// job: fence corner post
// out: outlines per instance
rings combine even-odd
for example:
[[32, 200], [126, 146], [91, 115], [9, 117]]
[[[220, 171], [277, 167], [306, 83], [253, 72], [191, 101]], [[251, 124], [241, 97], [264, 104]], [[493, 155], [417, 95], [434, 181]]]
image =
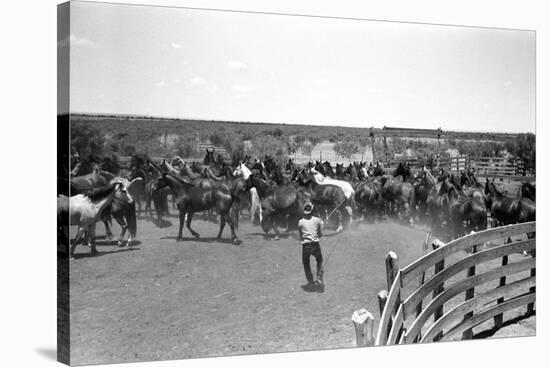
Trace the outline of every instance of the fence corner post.
[[382, 317], [383, 312], [385, 305], [387, 301], [388, 295], [388, 291], [386, 290], [381, 290], [377, 295], [379, 305], [380, 313], [380, 317]]
[[374, 318], [372, 314], [363, 308], [355, 311], [352, 316], [352, 321], [354, 325], [356, 334], [356, 342], [358, 347], [366, 346], [370, 346], [374, 345]]
[[[466, 290], [465, 297], [465, 302], [473, 298], [475, 294], [475, 288], [473, 287]], [[465, 331], [464, 330], [462, 340], [468, 340], [473, 338], [473, 329], [469, 329]], [[467, 277], [471, 277], [475, 276], [476, 270], [475, 265], [472, 265], [467, 272]], [[472, 310], [464, 315], [463, 322], [464, 322], [473, 317], [474, 313]], [[470, 253], [475, 254], [477, 251], [477, 245], [473, 245]], [[472, 234], [476, 233], [473, 230], [471, 233]]]
[[394, 280], [397, 275], [398, 271], [399, 271], [398, 258], [397, 254], [393, 251], [390, 251], [386, 257], [386, 269], [387, 281], [387, 285], [388, 293], [391, 289]]
[[[445, 260], [443, 259], [436, 263], [434, 270], [434, 275], [440, 272], [444, 269], [445, 265]], [[438, 239], [434, 239], [432, 243], [432, 247], [434, 251], [444, 246], [446, 244]], [[435, 310], [434, 315], [434, 322], [438, 320], [443, 314], [443, 306], [440, 306]], [[443, 284], [439, 284], [433, 291], [432, 297], [434, 298], [442, 292], [443, 292], [444, 288]], [[444, 333], [440, 332], [435, 336], [433, 340], [436, 341], [440, 340]]]

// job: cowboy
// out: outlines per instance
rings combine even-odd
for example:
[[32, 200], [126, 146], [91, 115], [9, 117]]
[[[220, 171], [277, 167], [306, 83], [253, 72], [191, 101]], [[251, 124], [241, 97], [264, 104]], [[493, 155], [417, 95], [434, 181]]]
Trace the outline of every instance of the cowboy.
[[[323, 275], [323, 258], [320, 247], [319, 240], [322, 236], [322, 220], [312, 214], [313, 208], [313, 204], [307, 202], [303, 208], [304, 216], [298, 223], [298, 227], [302, 246], [302, 260], [306, 277], [308, 284], [303, 286], [304, 290], [315, 290], [320, 292], [324, 292]], [[315, 282], [310, 266], [310, 255], [315, 257], [317, 267], [316, 278]]]

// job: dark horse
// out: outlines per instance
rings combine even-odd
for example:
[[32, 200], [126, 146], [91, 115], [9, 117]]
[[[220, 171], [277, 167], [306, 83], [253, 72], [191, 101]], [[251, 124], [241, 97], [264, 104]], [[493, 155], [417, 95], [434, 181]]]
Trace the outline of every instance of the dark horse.
[[[401, 162], [395, 171], [394, 170], [393, 176], [382, 176], [381, 180], [382, 186], [382, 196], [387, 202], [390, 212], [397, 210], [402, 206], [409, 218], [410, 225], [414, 225], [414, 217], [416, 201], [414, 186], [409, 182], [404, 182], [410, 175], [410, 168], [406, 167]], [[395, 178], [398, 176], [402, 176], [402, 178]]]
[[526, 198], [531, 200], [536, 203], [536, 187], [530, 183], [528, 182], [524, 182], [521, 187], [520, 190], [520, 197], [522, 198]]
[[536, 220], [536, 204], [531, 199], [525, 198], [510, 198], [505, 196], [500, 192], [497, 189], [494, 184], [494, 179], [491, 181], [487, 180], [485, 187], [485, 193], [487, 197], [487, 204], [491, 212], [491, 216], [495, 219], [498, 225], [504, 225], [527, 222]]
[[150, 217], [153, 217], [152, 207], [151, 202], [153, 202], [157, 216], [157, 226], [161, 227], [163, 223], [163, 219], [162, 218], [163, 214], [169, 215], [168, 194], [170, 190], [168, 187], [158, 190], [156, 188], [159, 179], [162, 175], [165, 172], [153, 162], [148, 159], [146, 163], [150, 171], [149, 179], [145, 186], [145, 212], [149, 214]]
[[[475, 197], [469, 197], [465, 195], [446, 179], [442, 184], [440, 188], [440, 194], [448, 194], [448, 213], [450, 221], [453, 239], [464, 235], [473, 230], [476, 231], [482, 230], [487, 228], [487, 211], [484, 202]], [[463, 227], [465, 223], [467, 227]]]
[[279, 232], [277, 228], [277, 221], [286, 220], [287, 228], [296, 226], [299, 219], [303, 214], [303, 207], [309, 199], [308, 194], [303, 190], [299, 190], [292, 184], [278, 186], [264, 180], [256, 174], [252, 174], [246, 181], [246, 190], [250, 190], [253, 187], [255, 187], [261, 200], [261, 204], [264, 211], [263, 218], [261, 222], [262, 228], [267, 236], [272, 228], [275, 233], [275, 239], [279, 239]]
[[234, 243], [238, 242], [235, 226], [238, 223], [236, 219], [236, 212], [233, 208], [234, 199], [230, 192], [220, 185], [214, 185], [208, 188], [196, 187], [187, 177], [178, 177], [169, 173], [164, 173], [162, 177], [157, 181], [156, 190], [168, 186], [177, 197], [176, 202], [179, 213], [180, 224], [177, 241], [181, 241], [184, 221], [187, 214], [186, 226], [194, 237], [198, 238], [201, 236], [190, 227], [194, 212], [201, 212], [213, 208], [215, 208], [221, 218], [220, 223], [220, 228], [217, 237], [218, 241], [220, 239], [226, 222], [229, 224], [231, 231], [231, 238]]

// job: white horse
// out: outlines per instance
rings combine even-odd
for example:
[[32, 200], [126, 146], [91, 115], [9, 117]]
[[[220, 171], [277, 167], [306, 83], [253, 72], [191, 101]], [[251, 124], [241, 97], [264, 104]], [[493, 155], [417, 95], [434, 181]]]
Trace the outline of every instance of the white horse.
[[350, 183], [346, 181], [333, 179], [329, 177], [324, 176], [313, 168], [310, 169], [310, 170], [316, 183], [320, 185], [334, 185], [340, 187], [344, 193], [347, 199], [351, 200], [352, 196], [356, 193]]
[[164, 160], [163, 160], [162, 164], [166, 167], [169, 172], [173, 174], [178, 176], [181, 175], [181, 171], [172, 166], [168, 161]]
[[320, 172], [316, 171], [313, 167], [310, 171], [316, 183], [320, 185], [334, 185], [340, 187], [344, 193], [347, 200], [345, 208], [349, 215], [350, 223], [353, 219], [353, 207], [355, 207], [355, 191], [349, 182], [341, 180], [338, 180], [323, 176]]
[[[256, 211], [259, 211], [259, 215], [260, 223], [262, 222], [263, 216], [260, 198], [255, 187], [252, 187], [250, 190], [251, 199], [250, 216], [252, 222]], [[252, 173], [248, 167], [243, 163], [241, 162], [234, 171], [233, 174], [234, 176], [241, 177], [245, 180], [249, 180], [248, 179]]]
[[107, 206], [111, 204], [115, 197], [123, 201], [131, 203], [133, 199], [121, 182], [117, 181], [107, 186], [93, 191], [87, 194], [80, 194], [69, 197], [62, 195], [58, 196], [58, 202], [57, 211], [58, 217], [68, 216], [69, 221], [68, 225], [78, 225], [78, 229], [73, 243], [70, 249], [69, 256], [73, 258], [75, 248], [79, 241], [88, 233], [87, 244], [91, 249], [92, 254], [97, 253], [94, 242], [95, 224], [101, 217], [102, 213]]
[[363, 176], [365, 179], [369, 177], [368, 171], [366, 167], [361, 167], [360, 170], [362, 172]]
[[[136, 229], [136, 214], [134, 208], [129, 206], [139, 194], [136, 193], [137, 187], [136, 183], [143, 181], [142, 177], [137, 177], [131, 180], [123, 177], [116, 177], [110, 181], [110, 185], [118, 183], [122, 184], [122, 192], [126, 192], [126, 196], [121, 198], [121, 195], [115, 195], [111, 207], [111, 212], [112, 216], [120, 226], [122, 230], [119, 239], [117, 243], [120, 248], [123, 244], [125, 235], [128, 230], [128, 239], [126, 242], [126, 246], [130, 246], [133, 242], [133, 234], [135, 237]], [[110, 233], [110, 229], [108, 230], [107, 222], [105, 222], [106, 232]]]

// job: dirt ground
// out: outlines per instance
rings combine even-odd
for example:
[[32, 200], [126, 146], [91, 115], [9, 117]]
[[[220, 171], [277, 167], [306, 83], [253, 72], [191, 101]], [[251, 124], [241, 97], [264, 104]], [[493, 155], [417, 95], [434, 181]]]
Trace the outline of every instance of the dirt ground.
[[[359, 224], [340, 234], [328, 230], [322, 241], [322, 250], [326, 261], [324, 294], [307, 292], [300, 287], [306, 283], [301, 262], [301, 248], [294, 233], [278, 241], [265, 240], [259, 227], [242, 220], [239, 232], [243, 244], [233, 245], [229, 240], [229, 229], [224, 234], [225, 242], [213, 241], [219, 225], [196, 219], [192, 225], [203, 237], [199, 240], [191, 239], [185, 230], [186, 241], [176, 242], [178, 218], [169, 217], [165, 227], [159, 228], [145, 218], [138, 221], [138, 244], [127, 249], [118, 249], [114, 242], [98, 239], [98, 257], [89, 257], [89, 247], [77, 246], [76, 259], [70, 262], [71, 360], [73, 364], [107, 363], [307, 350], [350, 347], [355, 346], [355, 334], [351, 319], [353, 311], [365, 307], [379, 319], [376, 293], [385, 287], [385, 258], [390, 249], [398, 253], [400, 264], [406, 265], [421, 255], [425, 232], [422, 227], [412, 228], [395, 223]], [[98, 236], [103, 233], [102, 226], [98, 226]]]
[[[390, 250], [397, 252], [401, 268], [423, 255], [422, 246], [430, 227], [418, 224], [414, 227], [386, 221], [373, 224], [355, 223], [342, 234], [327, 229], [321, 242], [325, 264], [325, 293], [305, 292], [302, 287], [306, 282], [301, 261], [301, 248], [294, 232], [276, 241], [265, 239], [259, 226], [252, 226], [246, 218], [241, 219], [239, 234], [242, 244], [231, 244], [229, 229], [224, 232], [224, 241], [214, 241], [219, 225], [196, 218], [192, 227], [202, 235], [201, 239], [195, 239], [184, 229], [185, 241], [177, 242], [178, 218], [171, 215], [160, 229], [146, 217], [138, 219], [138, 242], [132, 247], [119, 249], [114, 242], [98, 237], [98, 256], [89, 257], [89, 247], [77, 246], [76, 259], [70, 262], [71, 364], [88, 364], [143, 361], [355, 347], [355, 334], [351, 319], [354, 310], [365, 308], [374, 314], [376, 326], [380, 317], [376, 293], [386, 288], [385, 257]], [[490, 331], [492, 320], [473, 329], [481, 337], [535, 335], [534, 327], [517, 329], [497, 334]], [[505, 320], [521, 317], [523, 310], [515, 310], [505, 314]], [[521, 260], [521, 254], [512, 256], [510, 261]], [[434, 237], [447, 241], [442, 234], [433, 233]], [[495, 260], [489, 267], [500, 266], [500, 260]], [[98, 236], [103, 234], [103, 225], [98, 225]], [[118, 235], [119, 227], [115, 225], [114, 233]], [[448, 303], [463, 301], [457, 298]]]

